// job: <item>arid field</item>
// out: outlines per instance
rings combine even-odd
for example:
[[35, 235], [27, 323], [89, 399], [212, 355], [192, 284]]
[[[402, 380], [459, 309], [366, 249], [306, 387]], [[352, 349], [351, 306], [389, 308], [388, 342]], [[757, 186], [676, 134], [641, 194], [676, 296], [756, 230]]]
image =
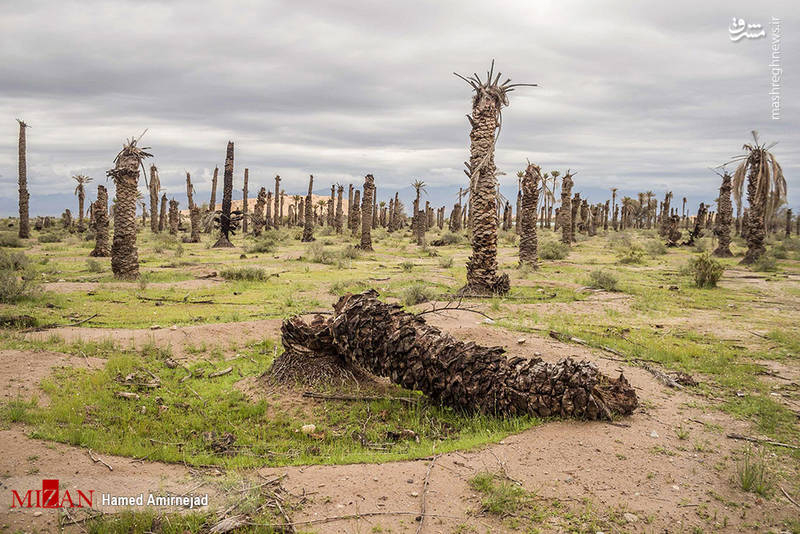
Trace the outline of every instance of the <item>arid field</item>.
[[[0, 522], [2, 532], [84, 532], [479, 532], [800, 532], [800, 238], [768, 234], [764, 260], [742, 267], [745, 242], [734, 236], [731, 257], [718, 260], [725, 269], [715, 287], [699, 288], [691, 261], [718, 245], [711, 237], [698, 238], [692, 246], [666, 247], [655, 229], [602, 230], [590, 237], [578, 232], [573, 246], [562, 245], [552, 228], [538, 228], [538, 269], [519, 266], [519, 236], [512, 230], [499, 231], [498, 271], [510, 275], [510, 291], [503, 296], [462, 295], [470, 246], [467, 235], [432, 226], [420, 247], [409, 228], [372, 230], [372, 252], [358, 249], [359, 239], [325, 226], [314, 229], [315, 242], [301, 243], [302, 226], [267, 229], [260, 237], [232, 235], [233, 248], [212, 248], [218, 233], [203, 233], [196, 244], [140, 226], [137, 240], [140, 276], [135, 282], [115, 280], [108, 257], [90, 257], [94, 236], [64, 230], [60, 223], [18, 241], [14, 227], [3, 234], [3, 269], [25, 271], [25, 287], [0, 303], [0, 450], [0, 473], [3, 489]], [[274, 381], [270, 366], [283, 352], [281, 321], [296, 315], [329, 317], [338, 298], [371, 290], [460, 341], [505, 348], [510, 357], [587, 360], [610, 378], [624, 373], [639, 401], [632, 415], [590, 421], [577, 417], [493, 414], [452, 408], [378, 377], [346, 377], [316, 384]], [[5, 496], [12, 489], [40, 488], [43, 476], [60, 479], [62, 489], [95, 490], [93, 508], [13, 509]], [[198, 509], [107, 506], [98, 494], [133, 495], [151, 492], [167, 495], [209, 495], [209, 505]]]

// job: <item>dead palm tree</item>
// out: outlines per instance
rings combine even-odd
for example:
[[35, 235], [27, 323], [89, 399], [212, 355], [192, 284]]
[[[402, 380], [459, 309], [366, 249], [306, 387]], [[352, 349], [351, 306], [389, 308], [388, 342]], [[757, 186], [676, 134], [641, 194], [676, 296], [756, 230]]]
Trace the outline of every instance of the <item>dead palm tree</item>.
[[465, 163], [470, 182], [469, 217], [472, 222], [472, 255], [467, 263], [467, 284], [465, 288], [466, 292], [489, 293], [506, 293], [510, 286], [508, 275], [497, 276], [497, 236], [498, 226], [497, 203], [497, 180], [494, 156], [497, 133], [502, 123], [501, 107], [509, 105], [508, 94], [518, 86], [536, 84], [511, 84], [509, 78], [499, 84], [501, 73], [494, 74], [494, 60], [484, 82], [476, 73], [469, 78], [453, 73], [468, 83], [475, 93], [472, 100], [472, 115], [467, 117], [471, 125], [470, 142], [470, 162]]
[[421, 193], [423, 192], [427, 193], [425, 181], [420, 180], [416, 180], [411, 184], [415, 191], [415, 199], [413, 205], [412, 225], [417, 245], [421, 246], [425, 246], [425, 222], [423, 218], [426, 216], [420, 208], [421, 200]]
[[235, 230], [238, 223], [238, 213], [232, 212], [232, 197], [234, 165], [234, 143], [230, 140], [227, 146], [223, 182], [223, 197], [221, 209], [216, 215], [216, 219], [220, 234], [219, 238], [213, 246], [214, 248], [229, 247], [234, 247], [230, 240], [230, 236]]
[[29, 206], [29, 202], [30, 196], [27, 187], [26, 137], [26, 130], [29, 126], [24, 121], [17, 119], [19, 126], [18, 155], [18, 180], [19, 202], [19, 238], [26, 239], [30, 237]]
[[548, 187], [549, 191], [547, 197], [547, 222], [546, 226], [549, 228], [551, 227], [551, 223], [553, 208], [555, 200], [555, 195], [557, 187], [557, 179], [560, 175], [560, 171], [555, 170], [550, 172], [550, 178], [552, 178], [552, 186]]
[[194, 243], [200, 242], [200, 234], [201, 218], [200, 209], [193, 200], [194, 191], [194, 187], [191, 181], [190, 173], [187, 170], [186, 175], [187, 201], [189, 207], [190, 225], [191, 225], [189, 242]]
[[343, 231], [344, 218], [343, 209], [343, 189], [344, 189], [342, 184], [338, 184], [337, 189], [337, 200], [335, 216], [335, 229], [337, 234], [341, 234]]
[[160, 205], [159, 217], [158, 228], [158, 232], [161, 232], [167, 229], [167, 197], [166, 193], [163, 193], [161, 198]]
[[248, 192], [249, 170], [247, 167], [244, 171], [243, 192], [242, 215], [242, 233], [246, 234], [248, 230]]
[[303, 242], [309, 242], [314, 241], [313, 230], [314, 223], [313, 218], [314, 211], [312, 203], [313, 175], [310, 175], [308, 189], [304, 204], [304, 228], [301, 240]]
[[714, 250], [713, 255], [720, 257], [729, 257], [733, 255], [730, 249], [731, 237], [732, 209], [731, 197], [732, 181], [732, 177], [723, 166], [717, 174], [723, 179], [719, 191], [719, 196], [717, 200], [718, 212], [714, 229], [714, 233], [718, 239], [718, 247]]
[[93, 224], [96, 244], [94, 249], [90, 252], [90, 256], [99, 257], [106, 257], [111, 255], [111, 249], [109, 245], [109, 228], [108, 205], [108, 194], [106, 188], [102, 185], [98, 185], [97, 200], [91, 204]]
[[[367, 174], [364, 181], [362, 203], [361, 239], [359, 247], [362, 250], [369, 251], [373, 250], [371, 238], [371, 231], [373, 219], [373, 213], [375, 188], [373, 175]], [[328, 206], [330, 210], [333, 206], [333, 187], [332, 189], [332, 195]], [[330, 213], [327, 220], [331, 221]]]
[[275, 180], [275, 188], [273, 200], [274, 202], [274, 220], [273, 225], [276, 229], [281, 225], [280, 214], [281, 216], [280, 205], [280, 183], [281, 179], [279, 175], [276, 175]]
[[81, 232], [84, 230], [84, 215], [85, 189], [85, 184], [90, 183], [93, 179], [83, 174], [79, 174], [72, 177], [77, 183], [74, 193], [78, 196], [79, 213], [78, 224], [78, 231]]
[[113, 273], [116, 278], [127, 279], [136, 279], [139, 275], [138, 252], [136, 246], [137, 225], [136, 220], [136, 208], [138, 189], [139, 170], [143, 159], [151, 156], [146, 150], [137, 146], [138, 139], [130, 139], [120, 152], [115, 159], [115, 168], [107, 171], [107, 175], [113, 179], [116, 190], [116, 197], [114, 209], [114, 232], [111, 253], [111, 264]]
[[520, 237], [519, 254], [520, 266], [527, 265], [538, 269], [538, 244], [536, 222], [536, 217], [539, 194], [539, 183], [542, 179], [540, 167], [529, 162], [522, 180], [521, 233]]
[[562, 180], [561, 193], [561, 206], [559, 211], [561, 218], [560, 222], [562, 233], [561, 242], [566, 245], [570, 245], [574, 240], [574, 233], [573, 212], [571, 196], [574, 183], [572, 177], [577, 173], [571, 173], [571, 169], [568, 169]]
[[750, 264], [756, 261], [765, 251], [764, 241], [766, 232], [765, 222], [771, 218], [773, 210], [786, 199], [786, 181], [781, 167], [770, 150], [776, 143], [767, 146], [759, 143], [758, 131], [752, 131], [753, 143], [743, 144], [744, 153], [732, 161], [741, 161], [732, 178], [733, 197], [738, 206], [741, 205], [744, 182], [747, 177], [747, 199], [749, 207], [749, 215], [746, 229], [748, 249], [741, 263]]
[[147, 183], [147, 178], [145, 174], [146, 185], [149, 191], [151, 218], [151, 233], [159, 233], [159, 217], [156, 215], [159, 211], [159, 201], [160, 181], [158, 171], [154, 163], [150, 167], [150, 179]]

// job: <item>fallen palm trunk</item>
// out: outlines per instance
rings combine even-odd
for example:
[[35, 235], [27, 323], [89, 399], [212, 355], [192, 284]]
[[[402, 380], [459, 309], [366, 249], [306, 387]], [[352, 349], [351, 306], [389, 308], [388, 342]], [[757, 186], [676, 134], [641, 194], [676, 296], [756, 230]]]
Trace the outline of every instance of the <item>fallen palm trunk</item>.
[[309, 325], [299, 317], [288, 318], [282, 325], [282, 341], [286, 351], [275, 363], [271, 375], [285, 374], [288, 362], [304, 362], [308, 369], [318, 369], [315, 361], [336, 362], [346, 369], [364, 369], [409, 389], [420, 390], [436, 402], [458, 408], [500, 415], [566, 416], [593, 419], [610, 418], [613, 414], [628, 415], [638, 406], [636, 394], [623, 375], [614, 380], [600, 373], [595, 364], [564, 359], [552, 364], [539, 359], [507, 358], [502, 347], [486, 347], [459, 341], [425, 322], [421, 317], [404, 312], [400, 306], [379, 302], [377, 292], [371, 290], [361, 294], [344, 296], [334, 306], [335, 314], [326, 319], [318, 315]]

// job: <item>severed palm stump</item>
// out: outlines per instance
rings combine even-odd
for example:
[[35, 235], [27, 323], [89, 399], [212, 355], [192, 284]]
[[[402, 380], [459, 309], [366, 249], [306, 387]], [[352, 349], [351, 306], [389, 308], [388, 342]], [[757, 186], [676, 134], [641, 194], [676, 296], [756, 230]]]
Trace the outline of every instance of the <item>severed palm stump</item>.
[[593, 363], [566, 358], [554, 363], [520, 357], [506, 358], [503, 347], [488, 347], [462, 342], [426, 323], [421, 317], [406, 312], [398, 305], [381, 302], [376, 291], [370, 290], [360, 294], [342, 296], [334, 306], [334, 315], [325, 317], [318, 315], [309, 323], [296, 316], [285, 320], [281, 328], [284, 352], [274, 363], [270, 373], [274, 380], [285, 381], [298, 366], [306, 373], [321, 378], [330, 378], [332, 363], [341, 377], [359, 379], [370, 374], [388, 378], [394, 383], [413, 390], [419, 390], [436, 402], [456, 408], [503, 416], [529, 414], [543, 417], [554, 416], [594, 419], [610, 419], [615, 415], [630, 415], [639, 403], [633, 388], [622, 374], [615, 379], [603, 375]]

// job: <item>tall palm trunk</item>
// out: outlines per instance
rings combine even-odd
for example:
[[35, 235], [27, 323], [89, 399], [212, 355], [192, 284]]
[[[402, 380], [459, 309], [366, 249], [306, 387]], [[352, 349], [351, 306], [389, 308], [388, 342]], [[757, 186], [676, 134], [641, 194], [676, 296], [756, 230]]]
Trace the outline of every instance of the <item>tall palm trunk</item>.
[[136, 140], [131, 139], [117, 156], [115, 162], [115, 168], [108, 171], [107, 175], [114, 180], [116, 191], [116, 200], [114, 208], [114, 233], [111, 251], [111, 264], [114, 277], [122, 279], [135, 279], [139, 277], [138, 251], [136, 246], [137, 228], [136, 214], [139, 172], [142, 159], [151, 155], [136, 146]]
[[275, 180], [274, 203], [274, 227], [277, 228], [281, 225], [280, 214], [280, 183], [281, 179], [279, 175], [276, 175]]
[[722, 176], [722, 183], [719, 190], [718, 207], [718, 215], [716, 219], [716, 224], [714, 229], [714, 233], [718, 239], [718, 245], [713, 254], [719, 257], [729, 257], [733, 255], [730, 249], [731, 238], [732, 208], [731, 194], [732, 186], [732, 177], [726, 171]]
[[[79, 232], [83, 232], [85, 228], [84, 227], [84, 212], [85, 192], [83, 184], [79, 184], [78, 189], [78, 199], [79, 209], [78, 226], [77, 228]], [[144, 216], [144, 210], [143, 212], [143, 218]]]
[[19, 203], [19, 223], [18, 236], [22, 239], [30, 238], [29, 205], [30, 196], [27, 187], [26, 137], [26, 129], [28, 126], [24, 121], [17, 119], [19, 124], [18, 159], [18, 181]]
[[496, 169], [494, 159], [496, 135], [500, 122], [501, 107], [508, 105], [508, 93], [516, 84], [509, 84], [510, 79], [498, 85], [501, 73], [497, 72], [497, 77], [493, 77], [494, 61], [492, 65], [485, 82], [476, 75], [471, 78], [460, 77], [469, 83], [475, 93], [472, 102], [472, 114], [468, 118], [471, 126], [470, 139], [470, 158], [467, 168], [470, 180], [469, 218], [471, 222], [472, 240], [472, 254], [467, 263], [467, 283], [464, 289], [467, 292], [504, 294], [510, 289], [508, 274], [497, 275], [497, 238], [498, 226]]
[[178, 201], [173, 199], [169, 201], [169, 231], [170, 235], [177, 235], [179, 228], [179, 218]]
[[560, 216], [561, 218], [561, 227], [562, 233], [561, 242], [570, 246], [574, 239], [573, 231], [574, 227], [572, 220], [572, 208], [571, 193], [574, 183], [572, 179], [573, 173], [571, 175], [569, 169], [562, 179]]
[[301, 242], [309, 242], [314, 241], [313, 231], [314, 225], [314, 212], [312, 202], [313, 179], [313, 175], [310, 175], [307, 195], [305, 199], [304, 222], [304, 228]]
[[335, 227], [335, 185], [334, 183], [331, 187], [331, 191], [330, 198], [328, 201], [327, 223], [329, 227]]
[[150, 223], [151, 231], [154, 234], [159, 232], [159, 218], [157, 215], [159, 212], [159, 198], [158, 193], [160, 189], [160, 181], [157, 169], [155, 165], [150, 165], [150, 180], [148, 184], [150, 204], [151, 219]]
[[361, 219], [361, 210], [360, 206], [361, 202], [361, 191], [356, 189], [354, 193], [352, 212], [352, 217], [351, 224], [350, 228], [352, 237], [358, 236]]
[[109, 243], [109, 228], [108, 205], [108, 194], [106, 188], [102, 185], [98, 185], [97, 199], [91, 205], [96, 244], [90, 255], [96, 257], [106, 257], [111, 255], [111, 249]]
[[220, 235], [217, 241], [213, 246], [214, 248], [233, 247], [229, 237], [233, 227], [231, 216], [232, 214], [232, 198], [233, 184], [234, 162], [234, 143], [230, 140], [227, 145], [223, 182], [223, 196], [220, 215], [219, 213], [219, 227]]
[[242, 233], [246, 234], [248, 230], [248, 192], [249, 170], [248, 168], [245, 168], [244, 173], [243, 191], [242, 218]]
[[163, 192], [161, 199], [158, 227], [158, 231], [161, 232], [165, 230], [167, 225], [167, 195]]
[[784, 237], [789, 238], [791, 234], [791, 230], [792, 210], [787, 208], [786, 212], [785, 229], [785, 233]]
[[194, 243], [200, 242], [200, 233], [201, 219], [200, 208], [194, 203], [193, 196], [194, 190], [189, 171], [186, 175], [187, 200], [189, 208], [190, 224], [191, 225], [189, 242]]
[[371, 232], [373, 220], [374, 202], [375, 187], [373, 175], [367, 174], [364, 179], [362, 204], [361, 237], [359, 248], [366, 251], [373, 251], [371, 237]]
[[343, 230], [344, 219], [343, 208], [343, 186], [339, 183], [337, 190], [337, 200], [335, 218], [335, 229], [337, 234], [342, 234]]
[[751, 151], [747, 159], [748, 174], [747, 179], [747, 197], [749, 208], [746, 230], [746, 237], [748, 249], [741, 263], [750, 265], [763, 255], [766, 249], [764, 243], [766, 235], [765, 216], [769, 195], [768, 172], [763, 150], [756, 149]]
[[[215, 167], [213, 174], [212, 183], [211, 194], [209, 206], [209, 213], [213, 214], [216, 210], [216, 194], [218, 179], [218, 167]], [[205, 228], [205, 232], [210, 232], [214, 225], [208, 224]]]
[[259, 191], [255, 205], [252, 218], [253, 220], [253, 235], [257, 237], [260, 236], [263, 230], [265, 222], [265, 208], [267, 201], [267, 195], [266, 190], [263, 186]]
[[539, 184], [541, 180], [540, 167], [533, 164], [528, 164], [521, 183], [522, 191], [521, 214], [521, 230], [519, 250], [519, 257], [520, 265], [528, 265], [534, 268], [538, 268], [538, 244], [536, 222], [536, 217], [539, 194]]

